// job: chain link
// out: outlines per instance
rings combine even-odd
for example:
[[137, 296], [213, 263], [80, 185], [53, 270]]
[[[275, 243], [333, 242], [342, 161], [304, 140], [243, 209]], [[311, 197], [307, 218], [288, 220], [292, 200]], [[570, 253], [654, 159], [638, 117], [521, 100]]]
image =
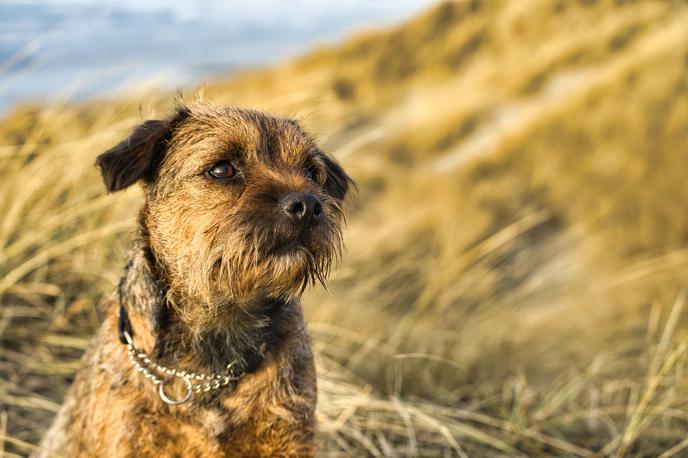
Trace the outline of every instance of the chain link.
[[[203, 392], [207, 392], [227, 386], [233, 381], [239, 380], [244, 374], [234, 374], [232, 369], [236, 361], [229, 363], [226, 367], [224, 374], [212, 374], [196, 373], [171, 369], [156, 363], [143, 351], [135, 347], [129, 333], [125, 331], [124, 335], [127, 341], [127, 349], [131, 363], [145, 378], [151, 380], [154, 385], [159, 386], [159, 392], [162, 399], [166, 402], [172, 404], [177, 404], [186, 401], [192, 393], [198, 394]], [[181, 401], [171, 401], [163, 394], [162, 385], [166, 382], [161, 376], [167, 378], [172, 377], [176, 377], [185, 381], [189, 390], [187, 396]]]

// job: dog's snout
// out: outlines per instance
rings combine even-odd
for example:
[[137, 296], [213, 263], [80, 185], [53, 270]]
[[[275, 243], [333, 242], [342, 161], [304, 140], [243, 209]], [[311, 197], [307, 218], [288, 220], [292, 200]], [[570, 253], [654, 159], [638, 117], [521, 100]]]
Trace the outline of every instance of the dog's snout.
[[322, 214], [322, 205], [320, 201], [315, 195], [307, 193], [290, 193], [281, 200], [281, 207], [287, 215], [295, 221], [305, 224], [312, 224], [318, 221]]

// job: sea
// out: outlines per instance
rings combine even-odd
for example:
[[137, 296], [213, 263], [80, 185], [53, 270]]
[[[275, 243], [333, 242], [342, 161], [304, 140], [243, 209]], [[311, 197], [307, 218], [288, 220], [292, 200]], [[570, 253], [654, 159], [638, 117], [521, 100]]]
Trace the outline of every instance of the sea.
[[335, 42], [359, 30], [394, 25], [428, 7], [434, 0], [227, 0], [0, 0], [0, 112], [5, 112], [15, 104], [23, 101], [48, 103], [52, 100], [75, 100], [122, 91], [131, 86], [150, 84], [165, 88], [176, 88], [244, 68], [264, 65], [302, 52], [315, 45]]

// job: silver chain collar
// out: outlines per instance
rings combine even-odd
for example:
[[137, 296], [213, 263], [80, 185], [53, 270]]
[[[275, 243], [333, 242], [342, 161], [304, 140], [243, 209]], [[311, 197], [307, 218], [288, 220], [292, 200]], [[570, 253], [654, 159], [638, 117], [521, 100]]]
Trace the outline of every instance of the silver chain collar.
[[[234, 374], [232, 369], [237, 361], [230, 362], [226, 367], [224, 374], [200, 374], [168, 368], [156, 363], [143, 351], [134, 346], [131, 335], [125, 330], [123, 334], [127, 342], [127, 349], [132, 365], [141, 373], [154, 384], [158, 386], [158, 394], [165, 403], [173, 405], [181, 404], [189, 400], [194, 395], [228, 386], [231, 382], [236, 381], [243, 377], [246, 373]], [[164, 384], [176, 377], [184, 381], [187, 391], [183, 398], [177, 400], [171, 399], [165, 394]]]

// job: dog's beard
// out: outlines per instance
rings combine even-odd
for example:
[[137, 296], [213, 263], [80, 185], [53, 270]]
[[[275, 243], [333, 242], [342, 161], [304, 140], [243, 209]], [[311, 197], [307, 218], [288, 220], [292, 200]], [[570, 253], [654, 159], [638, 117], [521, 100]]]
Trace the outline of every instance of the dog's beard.
[[300, 296], [307, 286], [317, 283], [324, 285], [332, 265], [341, 255], [342, 237], [338, 222], [328, 217], [306, 235], [271, 224], [255, 224], [255, 214], [251, 220], [233, 225], [215, 225], [193, 233], [198, 235], [186, 245], [186, 254], [180, 260], [179, 272], [185, 272], [183, 281], [191, 295], [210, 305], [231, 301], [240, 302], [262, 296], [268, 296], [289, 299]]

